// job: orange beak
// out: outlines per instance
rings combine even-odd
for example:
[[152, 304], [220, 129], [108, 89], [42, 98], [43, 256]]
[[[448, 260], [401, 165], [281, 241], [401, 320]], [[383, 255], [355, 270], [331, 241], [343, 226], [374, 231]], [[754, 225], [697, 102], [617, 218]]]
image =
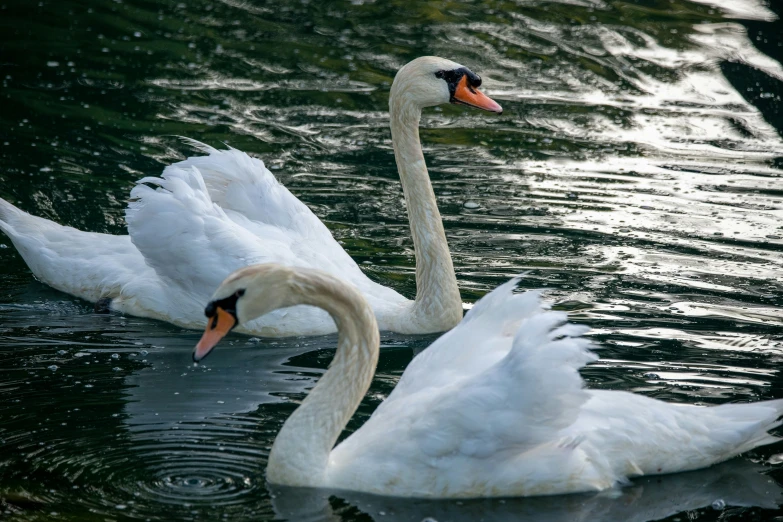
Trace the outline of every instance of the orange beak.
[[236, 322], [234, 316], [217, 306], [215, 315], [209, 319], [206, 329], [201, 339], [196, 346], [193, 353], [193, 361], [198, 362], [208, 355], [215, 345], [235, 326]]
[[456, 102], [484, 110], [500, 114], [503, 110], [501, 106], [493, 100], [476, 89], [468, 85], [468, 80], [467, 76], [463, 76], [457, 85], [453, 97]]

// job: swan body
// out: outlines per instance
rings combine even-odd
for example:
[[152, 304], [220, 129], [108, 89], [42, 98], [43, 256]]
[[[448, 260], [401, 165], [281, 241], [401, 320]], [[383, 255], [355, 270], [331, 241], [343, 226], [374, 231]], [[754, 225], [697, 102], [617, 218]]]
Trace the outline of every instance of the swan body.
[[[459, 502], [447, 499], [417, 499], [370, 495], [364, 493], [278, 486], [273, 487], [272, 504], [277, 518], [283, 520], [339, 520], [346, 510], [342, 501], [335, 506], [335, 497], [354, 507], [372, 520], [387, 522], [417, 522], [425, 520], [456, 522], [503, 522], [520, 521], [543, 522], [641, 522], [682, 519], [684, 513], [703, 509], [707, 514], [713, 511], [710, 507], [718, 499], [722, 499], [727, 507], [754, 507], [775, 510], [783, 503], [783, 489], [765, 473], [769, 468], [745, 459], [735, 459], [718, 465], [692, 472], [638, 478], [621, 490], [605, 494], [534, 497], [470, 500]], [[733, 515], [740, 511], [727, 511]], [[720, 518], [721, 513], [712, 513]]]
[[368, 389], [378, 357], [378, 333], [373, 313], [359, 292], [325, 272], [263, 264], [238, 271], [220, 286], [206, 310], [212, 320], [193, 355], [200, 361], [232, 326], [281, 307], [305, 303], [328, 310], [338, 326], [338, 347], [329, 369], [282, 427], [272, 447], [266, 473], [270, 483], [292, 486], [321, 487], [400, 497], [454, 498], [547, 495], [602, 490], [625, 482], [632, 476], [679, 472], [707, 467], [778, 439], [766, 432], [780, 424], [783, 400], [706, 407], [672, 404], [626, 392], [585, 389], [578, 369], [597, 358], [583, 336], [587, 328], [565, 323], [567, 315], [542, 308], [537, 292], [513, 293], [517, 280], [507, 282], [480, 300], [459, 324], [412, 360], [393, 391], [364, 425], [334, 448], [334, 443]]
[[[36, 277], [52, 287], [92, 302], [109, 299], [112, 310], [162, 320], [187, 328], [203, 328], [204, 320], [202, 306], [208, 295], [230, 272], [250, 264], [274, 262], [290, 266], [317, 267], [343, 278], [362, 293], [373, 308], [381, 329], [413, 334], [448, 330], [462, 318], [462, 305], [448, 246], [420, 145], [418, 127], [423, 107], [452, 102], [470, 105], [493, 112], [502, 112], [501, 107], [475, 89], [481, 80], [469, 70], [453, 62], [438, 57], [423, 57], [410, 62], [397, 73], [390, 95], [391, 130], [394, 149], [410, 219], [416, 257], [417, 297], [412, 301], [368, 278], [312, 211], [281, 185], [259, 160], [235, 149], [219, 150], [193, 141], [206, 155], [193, 157], [166, 167], [161, 177], [142, 178], [132, 191], [126, 214], [128, 237], [84, 232], [27, 214], [0, 198], [0, 229], [8, 235]], [[315, 335], [334, 332], [335, 326], [328, 313], [313, 307], [301, 306], [242, 324], [241, 331], [264, 336]]]

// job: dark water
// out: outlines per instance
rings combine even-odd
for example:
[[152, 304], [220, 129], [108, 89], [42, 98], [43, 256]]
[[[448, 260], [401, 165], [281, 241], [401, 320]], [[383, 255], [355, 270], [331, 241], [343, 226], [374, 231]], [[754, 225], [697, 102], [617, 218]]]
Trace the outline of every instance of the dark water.
[[[388, 88], [397, 68], [417, 55], [438, 54], [466, 65], [485, 77], [486, 91], [506, 109], [501, 118], [448, 106], [426, 112], [422, 138], [466, 303], [512, 275], [528, 270], [523, 286], [549, 288], [548, 298], [592, 328], [603, 358], [584, 372], [590, 386], [629, 390], [672, 401], [704, 404], [783, 398], [783, 379], [777, 370], [783, 358], [783, 110], [783, 27], [780, 3], [770, 0], [374, 2], [136, 1], [0, 1], [0, 194], [24, 209], [85, 230], [124, 233], [124, 205], [133, 182], [193, 153], [175, 137], [188, 136], [216, 146], [224, 142], [258, 156], [325, 222], [372, 277], [413, 296], [413, 254], [387, 127]], [[712, 520], [778, 520], [783, 494], [782, 444], [703, 472], [635, 481], [631, 487], [599, 496], [435, 503], [375, 499], [344, 493], [269, 491], [263, 478], [266, 456], [279, 426], [330, 361], [334, 337], [267, 341], [236, 336], [204, 365], [192, 367], [188, 355], [199, 333], [132, 317], [92, 315], [92, 306], [36, 283], [6, 237], [0, 241], [0, 518], [15, 520], [259, 520], [277, 517], [341, 520]], [[350, 429], [356, 429], [390, 390], [412, 356], [433, 339], [385, 335], [378, 375]]]

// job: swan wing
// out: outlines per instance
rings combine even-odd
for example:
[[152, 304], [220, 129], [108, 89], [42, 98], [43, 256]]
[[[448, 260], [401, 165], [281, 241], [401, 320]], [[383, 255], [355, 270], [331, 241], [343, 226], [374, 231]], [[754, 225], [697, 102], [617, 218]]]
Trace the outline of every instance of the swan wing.
[[162, 178], [143, 178], [131, 192], [131, 199], [126, 210], [126, 218], [131, 239], [146, 261], [166, 284], [192, 294], [208, 296], [231, 271], [253, 263], [276, 262], [295, 264], [296, 258], [290, 246], [296, 238], [272, 226], [266, 226], [264, 245], [257, 235], [232, 221], [220, 207], [212, 202], [200, 172], [194, 167], [186, 169], [169, 167]]
[[[320, 269], [340, 277], [356, 286], [365, 296], [377, 314], [392, 313], [407, 300], [396, 292], [369, 279], [315, 214], [284, 187], [265, 167], [263, 162], [236, 149], [218, 150], [195, 141], [190, 141], [208, 155], [191, 157], [165, 168], [161, 177], [150, 177], [142, 179], [132, 193], [132, 200], [127, 212], [129, 230], [134, 242], [157, 271], [192, 290], [200, 286], [210, 293], [233, 269], [259, 262], [272, 262]], [[201, 259], [233, 267], [227, 270], [205, 263]], [[183, 248], [173, 253], [172, 242]], [[298, 333], [303, 334], [312, 331], [306, 328]], [[158, 186], [156, 191], [146, 185]], [[381, 328], [388, 326], [381, 321]], [[167, 229], [161, 230], [164, 222]]]
[[272, 231], [291, 237], [290, 250], [300, 261], [302, 265], [317, 267], [346, 276], [351, 280], [364, 276], [355, 262], [336, 241], [327, 227], [313, 212], [276, 179], [260, 159], [254, 158], [239, 150], [230, 147], [225, 150], [219, 150], [193, 140], [187, 141], [208, 154], [190, 157], [183, 161], [164, 168], [163, 178], [179, 176], [181, 171], [196, 168], [200, 174], [211, 201], [223, 210], [228, 218], [240, 226], [263, 239]]
[[520, 279], [514, 278], [497, 288], [480, 299], [457, 326], [443, 335], [413, 359], [406, 369], [396, 387], [379, 409], [385, 408], [397, 401], [425, 390], [436, 390], [480, 373], [497, 364], [512, 348], [514, 337], [525, 320], [540, 316], [545, 310], [538, 291], [513, 294]]
[[274, 176], [260, 159], [254, 158], [239, 150], [230, 147], [225, 150], [219, 150], [194, 140], [187, 141], [207, 154], [190, 157], [183, 161], [171, 165], [165, 168], [162, 176], [175, 175], [177, 170], [188, 170], [195, 167], [200, 173], [211, 200], [227, 212], [234, 212], [245, 216], [252, 221], [269, 224], [281, 229], [294, 230], [304, 235], [313, 230], [331, 237], [328, 230], [312, 211], [292, 194]]
[[[594, 357], [587, 340], [580, 337], [587, 328], [565, 323], [566, 314], [546, 311], [540, 304], [538, 293], [513, 294], [514, 280], [486, 296], [456, 329], [444, 336], [412, 362], [436, 348], [433, 355], [405, 371], [396, 390], [378, 408], [366, 424], [332, 451], [329, 474], [337, 487], [370, 483], [394, 489], [394, 494], [436, 496], [481, 496], [497, 494], [542, 494], [553, 491], [535, 487], [559, 488], [559, 492], [598, 489], [611, 485], [616, 480], [610, 469], [595, 469], [580, 446], [582, 439], [563, 436], [562, 430], [574, 422], [582, 405], [590, 398], [577, 371]], [[439, 360], [447, 379], [436, 373], [425, 374]], [[585, 469], [585, 473], [562, 474], [568, 470]], [[455, 347], [455, 355], [449, 362], [447, 352]], [[373, 470], [374, 480], [363, 470]], [[490, 363], [480, 362], [485, 355]], [[468, 368], [479, 363], [482, 368]]]
[[[196, 165], [177, 164], [168, 167], [162, 176], [143, 178], [134, 188], [125, 214], [131, 239], [171, 296], [166, 303], [148, 303], [143, 306], [161, 311], [156, 314], [183, 326], [199, 327], [204, 323], [203, 307], [213, 292], [232, 271], [252, 264], [273, 263], [321, 269], [343, 277], [363, 291], [373, 307], [377, 308], [387, 294], [400, 295], [369, 280], [331, 237], [323, 224], [318, 224], [336, 247], [331, 249], [321, 248], [325, 241], [315, 239], [319, 234], [314, 227], [296, 225], [294, 217], [287, 221], [280, 217], [258, 221], [238, 212], [224, 209], [213, 201], [201, 171]], [[327, 313], [314, 307], [299, 306], [286, 310], [279, 310], [239, 327], [247, 333], [272, 336], [325, 334], [335, 331], [334, 323]], [[137, 307], [125, 306], [124, 311], [141, 315]], [[307, 208], [297, 201], [298, 206], [309, 212]]]
[[[557, 439], [560, 431], [574, 423], [582, 405], [591, 397], [585, 389], [578, 369], [597, 358], [589, 349], [589, 341], [580, 337], [588, 328], [565, 323], [566, 313], [540, 311], [522, 320], [515, 335], [506, 342], [511, 346], [501, 358], [495, 358], [503, 341], [487, 339], [490, 355], [497, 361], [472, 375], [458, 366], [451, 381], [430, 378], [432, 385], [413, 382], [395, 397], [397, 389], [376, 410], [368, 424], [386, 425], [407, 418], [412, 424], [408, 426], [409, 433], [424, 453], [434, 456], [453, 454], [493, 453], [512, 448], [527, 448]], [[481, 351], [485, 344], [477, 343], [473, 350]], [[526, 299], [522, 295], [510, 299]]]

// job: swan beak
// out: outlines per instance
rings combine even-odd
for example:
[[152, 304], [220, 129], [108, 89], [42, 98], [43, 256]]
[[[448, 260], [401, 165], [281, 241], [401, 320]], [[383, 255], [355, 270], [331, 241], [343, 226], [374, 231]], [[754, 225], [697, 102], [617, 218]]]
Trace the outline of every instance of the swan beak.
[[233, 315], [221, 308], [217, 306], [215, 315], [209, 318], [207, 327], [201, 339], [196, 346], [193, 352], [193, 358], [194, 362], [198, 362], [208, 355], [214, 347], [236, 324], [236, 320]]
[[484, 110], [500, 114], [504, 111], [501, 106], [493, 100], [478, 90], [468, 85], [468, 79], [466, 74], [460, 80], [456, 87], [453, 97], [455, 102]]

